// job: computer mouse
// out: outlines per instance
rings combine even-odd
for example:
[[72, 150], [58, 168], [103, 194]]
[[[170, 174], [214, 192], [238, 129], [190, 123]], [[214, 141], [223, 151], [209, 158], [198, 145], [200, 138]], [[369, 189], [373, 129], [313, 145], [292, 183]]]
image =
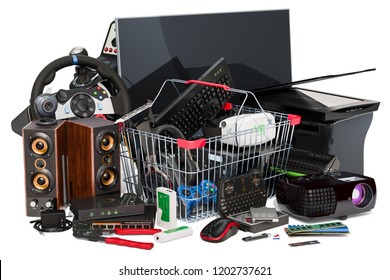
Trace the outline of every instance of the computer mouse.
[[222, 242], [233, 236], [238, 232], [239, 228], [239, 224], [236, 222], [226, 218], [218, 218], [212, 221], [203, 228], [200, 234], [201, 239], [208, 242], [219, 243], [217, 242]]

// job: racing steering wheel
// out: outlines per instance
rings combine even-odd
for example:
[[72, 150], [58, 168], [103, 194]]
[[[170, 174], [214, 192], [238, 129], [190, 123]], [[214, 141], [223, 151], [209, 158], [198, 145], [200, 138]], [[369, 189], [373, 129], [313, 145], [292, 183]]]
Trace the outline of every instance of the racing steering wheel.
[[[42, 70], [37, 77], [33, 85], [30, 101], [29, 114], [31, 120], [38, 120], [44, 117], [49, 117], [55, 119], [81, 118], [90, 117], [97, 114], [122, 116], [128, 113], [131, 109], [130, 98], [126, 86], [123, 81], [115, 71], [97, 59], [84, 55], [70, 55], [59, 58], [53, 61]], [[44, 87], [52, 82], [55, 78], [56, 72], [66, 67], [75, 65], [86, 66], [95, 69], [102, 79], [111, 82], [113, 88], [112, 93], [106, 88], [101, 79], [95, 81], [87, 87], [65, 90], [62, 89], [53, 94], [43, 94]]]

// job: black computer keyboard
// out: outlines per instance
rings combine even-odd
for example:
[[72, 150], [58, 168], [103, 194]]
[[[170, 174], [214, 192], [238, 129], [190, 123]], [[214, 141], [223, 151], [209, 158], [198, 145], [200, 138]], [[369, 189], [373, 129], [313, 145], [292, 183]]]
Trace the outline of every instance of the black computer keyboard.
[[267, 190], [264, 183], [262, 172], [256, 169], [245, 174], [226, 178], [221, 180], [218, 185], [218, 202], [217, 206], [219, 214], [224, 217], [234, 214], [242, 213], [242, 212], [250, 210], [251, 207], [257, 208], [266, 206], [267, 196]]
[[[191, 138], [204, 124], [206, 120], [210, 120], [219, 112], [232, 96], [231, 92], [226, 90], [222, 87], [211, 86], [197, 83], [193, 83], [166, 108], [158, 115], [152, 123], [152, 126], [158, 126], [164, 124], [170, 124], [175, 126], [182, 132], [186, 139]], [[232, 78], [227, 64], [225, 59], [221, 58], [202, 75], [198, 80], [211, 83], [225, 85], [229, 87], [233, 86]]]

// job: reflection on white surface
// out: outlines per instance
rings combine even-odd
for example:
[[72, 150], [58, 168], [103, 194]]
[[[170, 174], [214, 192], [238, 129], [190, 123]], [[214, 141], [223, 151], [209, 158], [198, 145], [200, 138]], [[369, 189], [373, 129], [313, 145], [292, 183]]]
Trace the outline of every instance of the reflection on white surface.
[[360, 99], [345, 97], [334, 95], [328, 94], [324, 94], [320, 92], [306, 90], [304, 89], [299, 89], [299, 92], [311, 98], [325, 106], [328, 107], [340, 106], [349, 105], [352, 103], [359, 101]]

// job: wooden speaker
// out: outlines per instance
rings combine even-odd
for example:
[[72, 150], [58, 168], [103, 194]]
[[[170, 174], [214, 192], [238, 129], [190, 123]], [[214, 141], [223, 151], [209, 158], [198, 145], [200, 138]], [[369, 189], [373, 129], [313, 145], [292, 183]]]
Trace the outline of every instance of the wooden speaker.
[[82, 118], [84, 119], [69, 120], [67, 126], [68, 168], [68, 191], [69, 199], [76, 198], [93, 197], [99, 195], [110, 193], [120, 192], [120, 139], [118, 131], [118, 127], [114, 122], [100, 118]]
[[63, 207], [66, 193], [66, 121], [55, 121], [47, 122], [40, 120], [30, 122], [22, 131], [24, 146], [25, 180], [26, 200], [26, 212], [27, 216], [39, 217], [41, 211], [49, 209], [59, 209]]

